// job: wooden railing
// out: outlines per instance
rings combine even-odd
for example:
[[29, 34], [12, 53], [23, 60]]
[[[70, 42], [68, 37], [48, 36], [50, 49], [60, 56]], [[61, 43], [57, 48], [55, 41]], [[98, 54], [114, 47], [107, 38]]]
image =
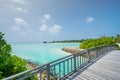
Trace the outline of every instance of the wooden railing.
[[9, 77], [2, 80], [14, 80], [12, 79], [21, 80], [28, 79], [28, 80], [32, 79], [31, 80], [37, 79], [36, 78], [40, 80], [61, 80], [65, 79], [74, 73], [78, 70], [85, 66], [93, 60], [100, 57], [100, 56], [113, 50], [117, 50], [119, 48], [116, 46], [112, 46], [113, 45], [109, 46], [101, 46], [97, 47], [82, 51], [78, 53], [77, 53], [67, 56], [61, 58], [48, 63], [43, 65], [30, 70], [25, 71]]

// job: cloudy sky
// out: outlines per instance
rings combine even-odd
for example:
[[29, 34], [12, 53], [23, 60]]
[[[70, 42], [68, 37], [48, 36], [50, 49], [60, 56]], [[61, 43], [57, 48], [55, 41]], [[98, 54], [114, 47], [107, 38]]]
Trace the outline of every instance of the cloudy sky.
[[5, 38], [10, 42], [40, 42], [44, 41], [63, 40], [75, 39], [90, 38], [94, 38], [99, 37], [104, 35], [113, 36], [120, 34], [120, 0], [0, 0], [0, 32], [1, 30], [5, 34]]

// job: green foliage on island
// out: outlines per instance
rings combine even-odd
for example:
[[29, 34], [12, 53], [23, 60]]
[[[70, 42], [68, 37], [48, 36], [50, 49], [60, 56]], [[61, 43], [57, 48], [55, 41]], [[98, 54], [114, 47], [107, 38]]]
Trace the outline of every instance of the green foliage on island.
[[96, 39], [87, 39], [83, 41], [80, 45], [80, 48], [85, 49], [86, 49], [98, 46], [107, 45], [116, 45], [116, 42], [114, 37], [107, 37], [106, 36]]
[[26, 63], [26, 61], [14, 55], [9, 54], [11, 53], [11, 47], [6, 41], [3, 36], [5, 35], [1, 32], [0, 33], [0, 79], [10, 76], [23, 71], [27, 70]]
[[120, 43], [120, 37], [119, 33], [116, 37], [116, 42], [119, 43]]
[[67, 40], [55, 41], [49, 42], [52, 43], [80, 43], [85, 40], [83, 39], [79, 40]]

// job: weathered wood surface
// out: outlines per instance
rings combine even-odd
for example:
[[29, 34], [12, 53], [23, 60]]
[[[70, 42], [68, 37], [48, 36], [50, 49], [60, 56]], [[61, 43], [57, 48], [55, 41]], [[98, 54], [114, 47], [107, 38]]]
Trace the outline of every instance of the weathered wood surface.
[[[114, 50], [116, 51], [112, 51], [103, 57], [101, 58], [86, 69], [82, 72], [80, 72], [78, 71], [76, 76], [76, 72], [75, 75], [74, 74], [69, 77], [68, 80], [120, 80], [120, 50]], [[74, 76], [74, 78], [72, 77]]]

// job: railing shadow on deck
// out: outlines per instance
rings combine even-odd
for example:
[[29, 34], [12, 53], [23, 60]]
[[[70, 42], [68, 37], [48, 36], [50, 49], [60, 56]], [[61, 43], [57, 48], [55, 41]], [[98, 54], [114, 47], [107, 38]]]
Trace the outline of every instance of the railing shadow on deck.
[[79, 52], [71, 55], [67, 56], [61, 58], [48, 63], [43, 65], [30, 70], [25, 71], [9, 77], [2, 80], [14, 80], [12, 79], [19, 80], [23, 80], [30, 79], [34, 80], [35, 77], [33, 76], [38, 76], [36, 77], [40, 80], [63, 80], [67, 78], [73, 74], [77, 72], [76, 71], [80, 70], [80, 68], [82, 72], [83, 71], [83, 67], [88, 66], [88, 64], [95, 60], [100, 58], [100, 57], [106, 53], [107, 53], [113, 50], [117, 50], [118, 48], [118, 46], [112, 45], [110, 46], [101, 46], [93, 48]]

